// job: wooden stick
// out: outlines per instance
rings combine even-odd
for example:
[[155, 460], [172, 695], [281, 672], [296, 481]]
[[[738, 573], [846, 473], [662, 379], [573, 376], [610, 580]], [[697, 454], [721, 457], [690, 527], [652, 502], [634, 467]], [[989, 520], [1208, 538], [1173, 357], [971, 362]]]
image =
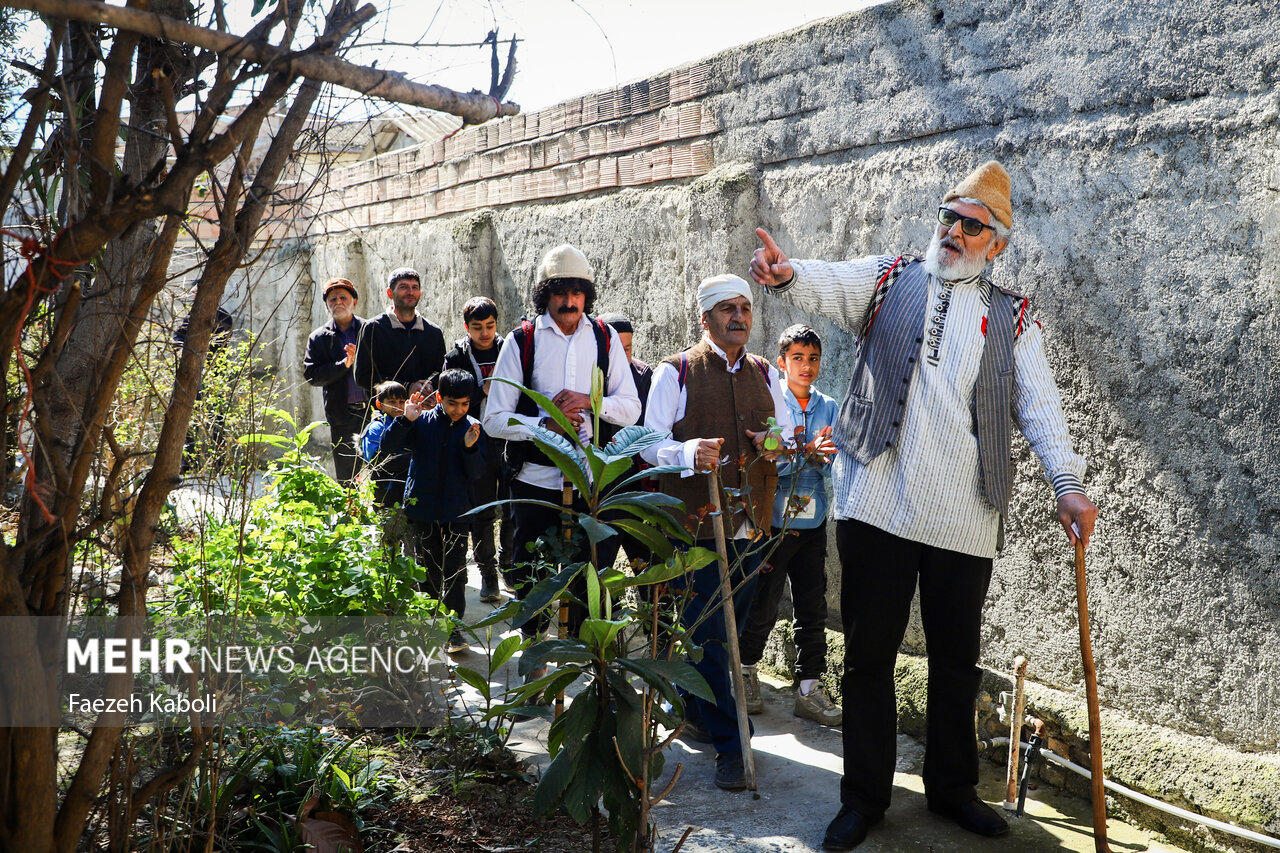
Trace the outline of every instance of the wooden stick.
[[1007, 810], [1015, 810], [1017, 806], [1019, 779], [1019, 764], [1021, 733], [1023, 724], [1025, 691], [1025, 677], [1027, 672], [1028, 662], [1024, 656], [1019, 656], [1014, 659], [1015, 691], [1010, 728], [1010, 741], [1008, 754], [1006, 799], [1002, 807]]
[[1106, 810], [1102, 752], [1100, 710], [1098, 697], [1096, 672], [1091, 647], [1087, 594], [1085, 559], [1083, 543], [1077, 533], [1075, 548], [1075, 562], [1080, 642], [1085, 679], [1088, 713], [1094, 837], [1096, 853], [1110, 853], [1106, 836]]
[[753, 791], [757, 790], [753, 753], [750, 743], [750, 725], [745, 702], [745, 688], [742, 670], [732, 586], [730, 574], [724, 516], [721, 497], [721, 482], [718, 467], [713, 467], [709, 473], [708, 480], [711, 502], [715, 510], [713, 523], [719, 560], [720, 584], [732, 683], [734, 692], [738, 726], [744, 761], [744, 772], [747, 788]]
[[[565, 508], [565, 512], [561, 518], [561, 527], [563, 539], [567, 547], [572, 538], [572, 526], [569, 513], [573, 502], [573, 486], [566, 480], [563, 485], [562, 492], [562, 504]], [[568, 603], [562, 597], [558, 610], [557, 638], [562, 639], [568, 639]], [[557, 693], [555, 701], [554, 715], [557, 719], [563, 714], [565, 707], [565, 693], [563, 689]]]

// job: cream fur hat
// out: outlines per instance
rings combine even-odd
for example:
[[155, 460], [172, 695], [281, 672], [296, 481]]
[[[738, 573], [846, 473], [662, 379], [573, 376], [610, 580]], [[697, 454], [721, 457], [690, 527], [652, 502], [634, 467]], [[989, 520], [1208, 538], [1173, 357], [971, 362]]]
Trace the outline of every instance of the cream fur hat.
[[742, 296], [747, 298], [748, 302], [752, 303], [752, 296], [749, 284], [743, 279], [733, 274], [725, 274], [704, 279], [700, 284], [697, 293], [700, 314], [710, 311], [716, 304], [722, 301]]
[[579, 278], [594, 283], [594, 273], [585, 255], [578, 249], [568, 244], [563, 244], [548, 251], [538, 266], [536, 283], [540, 284], [548, 280], [558, 278]]
[[944, 196], [943, 203], [959, 198], [973, 198], [983, 203], [995, 218], [1007, 228], [1012, 228], [1011, 203], [1010, 197], [1011, 187], [1011, 179], [1004, 167], [997, 161], [991, 160], [980, 165]]

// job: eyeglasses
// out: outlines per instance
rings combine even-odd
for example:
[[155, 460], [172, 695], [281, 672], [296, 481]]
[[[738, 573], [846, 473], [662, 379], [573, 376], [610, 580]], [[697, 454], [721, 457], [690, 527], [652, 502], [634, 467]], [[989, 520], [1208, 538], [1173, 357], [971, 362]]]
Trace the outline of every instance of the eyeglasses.
[[991, 228], [994, 232], [994, 227], [975, 218], [964, 216], [949, 208], [943, 206], [938, 209], [937, 218], [942, 225], [949, 229], [958, 221], [961, 223], [961, 231], [968, 236], [978, 236], [984, 228]]

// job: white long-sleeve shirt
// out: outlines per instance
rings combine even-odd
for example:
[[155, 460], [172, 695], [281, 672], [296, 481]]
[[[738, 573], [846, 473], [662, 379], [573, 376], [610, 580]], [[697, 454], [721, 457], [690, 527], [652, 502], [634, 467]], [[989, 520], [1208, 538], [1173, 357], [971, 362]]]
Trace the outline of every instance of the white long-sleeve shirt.
[[[534, 321], [534, 361], [532, 375], [532, 389], [552, 398], [563, 389], [590, 395], [592, 371], [596, 364], [597, 351], [596, 338], [586, 317], [581, 317], [572, 335], [566, 335], [545, 312]], [[633, 425], [640, 416], [641, 406], [625, 352], [615, 330], [606, 326], [609, 336], [609, 364], [601, 410], [601, 419], [620, 426]], [[507, 440], [530, 440], [532, 429], [547, 412], [540, 407], [535, 415], [516, 414], [516, 406], [522, 393], [508, 383], [492, 382], [482, 426], [491, 437]], [[520, 349], [512, 334], [505, 341], [494, 368], [493, 376], [524, 384]], [[537, 487], [558, 490], [562, 485], [562, 473], [553, 466], [528, 463], [515, 479]], [[584, 412], [579, 437], [585, 442], [591, 439], [593, 426], [590, 412]], [[509, 424], [513, 418], [519, 423]]]
[[[990, 298], [988, 286], [977, 278], [952, 283], [930, 275], [928, 308], [920, 355], [916, 360], [898, 441], [865, 466], [846, 453], [838, 454], [833, 470], [835, 518], [859, 520], [906, 539], [975, 556], [994, 557], [1000, 514], [983, 496], [971, 405], [984, 345], [984, 322]], [[1045, 356], [1040, 326], [1026, 318], [1013, 350], [1014, 365], [1012, 407], [1017, 424], [1039, 458], [1058, 496], [1079, 491], [1086, 464], [1073, 450], [1057, 387]], [[893, 257], [870, 257], [845, 262], [791, 261], [795, 274], [791, 283], [770, 291], [797, 305], [825, 315], [857, 333], [880, 277], [893, 264]]]
[[[687, 405], [687, 389], [679, 385], [677, 369], [664, 361], [655, 368], [647, 403], [644, 425], [649, 428], [669, 433], [675, 423], [684, 418]], [[641, 451], [641, 457], [655, 466], [675, 465], [684, 467], [681, 477], [694, 475], [697, 444], [702, 438], [716, 438], [720, 436], [701, 436], [681, 442], [669, 437]], [[784, 440], [791, 441], [794, 430], [794, 425], [783, 395], [785, 383], [771, 364], [768, 368], [770, 394], [773, 401], [775, 422], [781, 427]], [[732, 365], [727, 365], [727, 354], [708, 337], [704, 335], [704, 340], [716, 354], [726, 361], [727, 373], [736, 373], [747, 365], [746, 352]], [[735, 534], [735, 539], [748, 535], [745, 522]]]

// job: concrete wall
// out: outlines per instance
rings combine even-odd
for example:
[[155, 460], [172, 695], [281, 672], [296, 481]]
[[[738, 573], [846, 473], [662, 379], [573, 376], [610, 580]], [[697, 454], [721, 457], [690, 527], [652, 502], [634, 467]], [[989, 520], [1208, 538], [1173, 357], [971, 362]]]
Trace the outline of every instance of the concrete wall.
[[[693, 290], [704, 275], [745, 271], [757, 225], [765, 225], [792, 256], [830, 258], [923, 249], [939, 197], [962, 173], [991, 156], [1003, 161], [1013, 176], [1016, 237], [993, 269], [997, 282], [1032, 295], [1077, 445], [1090, 464], [1087, 485], [1103, 513], [1090, 558], [1091, 598], [1102, 701], [1108, 708], [1252, 753], [1280, 750], [1280, 375], [1272, 367], [1280, 342], [1277, 296], [1280, 261], [1280, 161], [1274, 0], [1178, 4], [908, 0], [825, 21], [700, 62], [699, 119], [679, 144], [707, 143], [712, 155], [688, 178], [655, 169], [629, 187], [562, 181], [557, 192], [494, 207], [485, 178], [478, 162], [525, 144], [582, 135], [606, 140], [626, 122], [659, 122], [661, 108], [603, 120], [584, 105], [619, 96], [606, 92], [572, 102], [581, 127], [495, 132], [452, 152], [423, 153], [402, 179], [424, 185], [415, 169], [467, 176], [473, 190], [449, 196], [456, 213], [397, 223], [364, 214], [365, 226], [331, 217], [294, 251], [309, 255], [311, 281], [343, 273], [369, 287], [360, 307], [376, 314], [387, 271], [406, 262], [424, 273], [423, 314], [460, 334], [459, 306], [477, 292], [497, 298], [507, 326], [523, 311], [538, 257], [550, 246], [569, 240], [594, 260], [602, 286], [598, 310], [623, 310], [637, 322], [637, 355], [654, 361], [694, 340]], [[1024, 442], [1015, 445], [1020, 470], [1004, 552], [998, 559], [986, 618], [984, 661], [1000, 670], [1019, 652], [1030, 657], [1032, 677], [1048, 686], [1081, 691], [1071, 556], [1052, 516], [1052, 494]], [[751, 348], [771, 356], [778, 331], [798, 319], [813, 323], [827, 341], [822, 387], [838, 397], [849, 377], [849, 334], [827, 322], [763, 296]], [[633, 155], [671, 160], [670, 142], [639, 135]]]

